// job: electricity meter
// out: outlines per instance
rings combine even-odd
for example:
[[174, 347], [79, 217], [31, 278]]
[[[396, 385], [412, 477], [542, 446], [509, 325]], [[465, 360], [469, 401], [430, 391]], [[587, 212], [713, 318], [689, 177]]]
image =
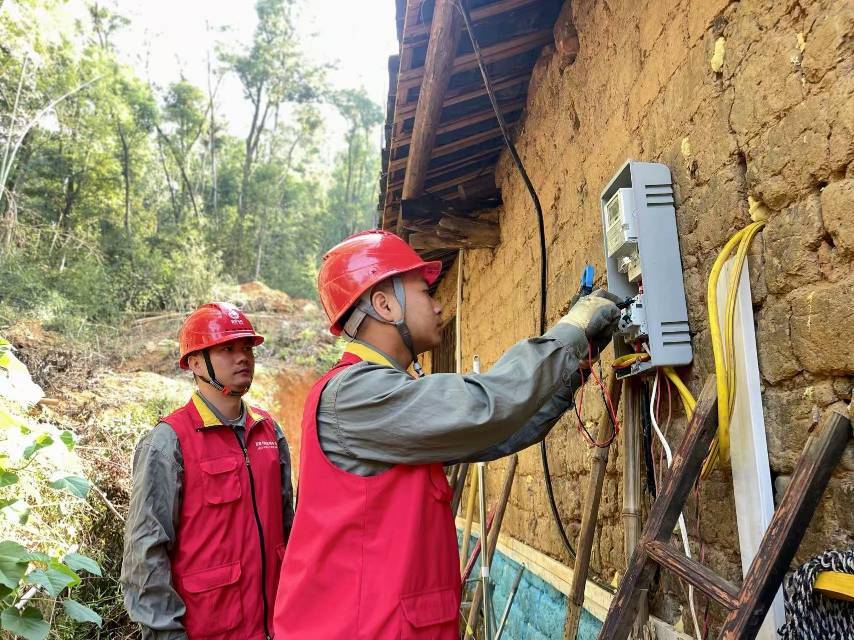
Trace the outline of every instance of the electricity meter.
[[623, 311], [614, 343], [617, 356], [639, 352], [648, 354], [649, 359], [636, 361], [630, 368], [617, 370], [618, 377], [637, 374], [654, 367], [687, 365], [692, 361], [691, 335], [689, 330], [671, 176], [667, 166], [659, 163], [636, 162], [630, 160], [623, 165], [601, 193], [600, 204], [609, 291], [631, 301]]
[[628, 188], [621, 188], [616, 191], [606, 205], [606, 241], [608, 257], [616, 259], [619, 271], [627, 274], [630, 281], [636, 282], [640, 276], [640, 268], [635, 227], [635, 215], [632, 190]]

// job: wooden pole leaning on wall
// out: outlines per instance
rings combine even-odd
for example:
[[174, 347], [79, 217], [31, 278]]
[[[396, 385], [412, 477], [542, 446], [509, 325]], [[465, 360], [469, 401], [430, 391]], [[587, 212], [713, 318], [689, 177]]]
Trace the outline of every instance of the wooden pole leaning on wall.
[[[508, 458], [508, 466], [505, 473], [503, 487], [496, 508], [495, 518], [492, 526], [489, 530], [486, 548], [483, 552], [489, 560], [490, 564], [497, 546], [499, 533], [512, 487], [519, 456], [514, 454]], [[466, 625], [464, 640], [474, 639], [478, 615], [483, 595], [481, 585], [479, 582], [475, 591]], [[481, 538], [482, 540], [485, 529], [481, 522]], [[484, 621], [485, 626], [490, 621]]]
[[[581, 526], [576, 547], [576, 558], [573, 568], [572, 584], [568, 600], [567, 616], [564, 631], [564, 640], [576, 640], [584, 598], [598, 513], [610, 449], [610, 445], [603, 447], [594, 447], [588, 485], [582, 510]], [[607, 392], [615, 408], [619, 406], [623, 386], [628, 383], [617, 380], [613, 371], [607, 385]], [[599, 421], [596, 439], [598, 443], [607, 441], [614, 427], [611, 423], [607, 407]]]

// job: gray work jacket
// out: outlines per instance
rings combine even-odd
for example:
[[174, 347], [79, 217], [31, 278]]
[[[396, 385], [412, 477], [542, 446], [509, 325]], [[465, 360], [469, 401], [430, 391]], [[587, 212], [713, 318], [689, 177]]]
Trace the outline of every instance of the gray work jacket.
[[318, 435], [323, 452], [339, 468], [363, 476], [377, 475], [396, 464], [450, 463], [493, 460], [519, 451], [542, 440], [564, 412], [572, 406], [574, 389], [578, 388], [578, 364], [588, 354], [588, 341], [582, 330], [562, 322], [542, 336], [517, 342], [485, 374], [438, 373], [415, 379], [390, 357], [363, 343], [358, 343], [377, 354], [349, 367], [333, 378], [322, 392], [317, 415]]
[[[170, 556], [179, 522], [183, 479], [183, 459], [177, 435], [170, 425], [162, 422], [140, 440], [134, 452], [133, 465], [133, 487], [125, 533], [125, 542], [121, 575], [125, 604], [131, 619], [141, 625], [142, 640], [187, 640], [182, 621], [185, 611], [184, 603], [173, 587]], [[274, 422], [280, 463], [284, 533], [287, 540], [293, 519], [293, 495], [289, 449], [281, 428]], [[221, 423], [234, 429], [242, 441], [246, 418], [245, 404], [239, 419], [228, 421], [209, 402], [204, 402]], [[129, 540], [135, 541], [132, 549]], [[243, 544], [239, 539], [234, 544]]]

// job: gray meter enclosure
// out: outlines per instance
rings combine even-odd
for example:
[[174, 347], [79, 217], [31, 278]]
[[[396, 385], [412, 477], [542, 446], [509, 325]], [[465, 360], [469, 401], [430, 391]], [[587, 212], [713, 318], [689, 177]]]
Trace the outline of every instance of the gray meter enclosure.
[[[654, 367], [687, 365], [692, 361], [692, 351], [683, 281], [683, 275], [676, 223], [671, 174], [667, 166], [659, 163], [638, 162], [629, 160], [620, 169], [601, 193], [600, 204], [609, 291], [623, 298], [633, 298], [634, 302], [625, 310], [620, 330], [614, 341], [616, 354], [624, 355], [635, 351], [629, 346], [637, 340], [647, 345], [651, 359], [637, 364], [618, 377], [633, 375]], [[618, 222], [618, 212], [624, 216], [623, 222]]]

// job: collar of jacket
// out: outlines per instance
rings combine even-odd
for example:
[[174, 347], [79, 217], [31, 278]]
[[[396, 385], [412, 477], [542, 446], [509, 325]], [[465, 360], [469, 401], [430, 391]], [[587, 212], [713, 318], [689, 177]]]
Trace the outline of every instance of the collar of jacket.
[[344, 352], [352, 354], [365, 361], [380, 365], [391, 367], [400, 370], [404, 370], [400, 366], [395, 364], [389, 357], [385, 355], [375, 348], [363, 342], [352, 341], [347, 343]]
[[[198, 392], [195, 392], [192, 397], [192, 402], [202, 421], [202, 428], [207, 428], [225, 426], [207, 405]], [[264, 418], [245, 402], [244, 407], [247, 413], [247, 419], [245, 427], [247, 431], [255, 424]]]

